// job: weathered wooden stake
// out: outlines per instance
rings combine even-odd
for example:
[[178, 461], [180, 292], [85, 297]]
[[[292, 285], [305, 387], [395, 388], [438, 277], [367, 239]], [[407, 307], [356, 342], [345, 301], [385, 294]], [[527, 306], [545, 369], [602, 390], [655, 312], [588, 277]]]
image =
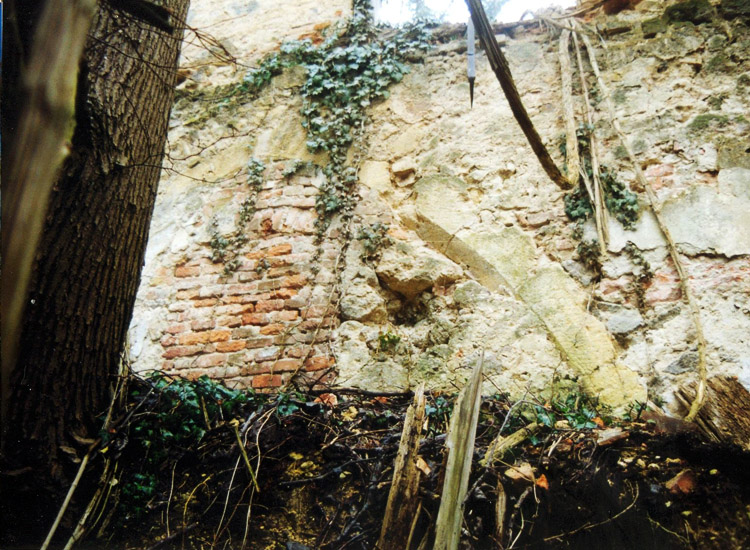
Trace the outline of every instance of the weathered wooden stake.
[[380, 550], [404, 550], [408, 548], [411, 533], [418, 507], [418, 491], [420, 476], [420, 471], [417, 467], [417, 463], [420, 440], [425, 417], [425, 407], [424, 384], [416, 390], [413, 403], [407, 411], [399, 447], [394, 466], [394, 472], [380, 535], [376, 548]]
[[440, 505], [436, 522], [434, 550], [457, 550], [459, 542], [463, 517], [464, 502], [468, 488], [469, 475], [471, 470], [476, 428], [478, 420], [481, 397], [482, 360], [475, 368], [468, 384], [462, 391], [455, 406], [451, 420], [446, 445], [449, 451]]

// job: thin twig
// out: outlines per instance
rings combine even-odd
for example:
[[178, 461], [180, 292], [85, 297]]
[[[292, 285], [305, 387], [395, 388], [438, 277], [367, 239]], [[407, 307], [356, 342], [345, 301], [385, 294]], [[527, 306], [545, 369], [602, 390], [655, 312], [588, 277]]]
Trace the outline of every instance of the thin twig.
[[523, 531], [524, 520], [523, 517], [522, 506], [525, 500], [532, 491], [532, 487], [527, 487], [518, 499], [516, 503], [508, 525], [509, 525], [509, 537], [512, 533], [512, 527], [515, 522], [515, 518], [520, 512], [521, 516], [521, 524], [519, 527], [519, 532], [509, 545], [508, 548], [511, 549], [515, 545]]
[[244, 445], [240, 436], [238, 427], [240, 422], [236, 419], [230, 422], [230, 423], [233, 428], [237, 441], [238, 446], [248, 470], [253, 484], [256, 491], [260, 492], [260, 491], [252, 465], [251, 465]]
[[234, 480], [242, 457], [238, 457], [235, 463], [229, 483], [228, 487], [225, 501], [221, 516], [213, 539], [212, 548], [216, 543], [226, 527], [222, 528], [226, 514]]
[[73, 546], [83, 535], [86, 529], [86, 522], [91, 513], [98, 504], [100, 500], [105, 487], [109, 487], [106, 481], [109, 471], [110, 462], [108, 460], [100, 479], [98, 488], [93, 496], [70, 537], [65, 545], [64, 550], [70, 550]]
[[90, 449], [83, 458], [80, 465], [74, 480], [67, 493], [63, 503], [49, 532], [40, 550], [47, 550], [50, 543], [66, 510], [82, 476], [88, 462], [93, 449]]

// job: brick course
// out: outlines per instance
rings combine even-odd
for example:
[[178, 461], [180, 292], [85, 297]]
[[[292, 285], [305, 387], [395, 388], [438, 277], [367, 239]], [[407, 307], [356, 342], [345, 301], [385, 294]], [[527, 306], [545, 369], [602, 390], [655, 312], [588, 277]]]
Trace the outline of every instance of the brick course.
[[[173, 268], [164, 268], [159, 282], [152, 290], [171, 297], [167, 323], [160, 338], [164, 371], [194, 379], [203, 374], [222, 380], [232, 387], [248, 387], [263, 391], [277, 390], [294, 375], [308, 383], [326, 383], [332, 380], [335, 361], [327, 351], [330, 329], [338, 325], [336, 314], [328, 302], [336, 278], [332, 271], [334, 262], [341, 250], [341, 244], [328, 236], [321, 245], [316, 243], [314, 232], [316, 189], [307, 177], [297, 176], [290, 179], [267, 180], [257, 198], [255, 215], [246, 228], [247, 242], [236, 258], [235, 272], [226, 274], [224, 263], [211, 261], [211, 251], [205, 244], [193, 243]], [[215, 190], [209, 201], [219, 198], [236, 201], [237, 212], [246, 195], [233, 188]], [[312, 262], [315, 256], [319, 271], [315, 277]], [[265, 172], [281, 174], [283, 166]], [[320, 245], [322, 254], [315, 255]]]

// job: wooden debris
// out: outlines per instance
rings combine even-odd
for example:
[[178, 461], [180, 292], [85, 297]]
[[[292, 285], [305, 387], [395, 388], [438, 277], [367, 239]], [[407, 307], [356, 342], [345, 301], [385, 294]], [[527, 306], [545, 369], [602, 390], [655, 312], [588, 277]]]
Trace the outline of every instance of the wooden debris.
[[496, 520], [495, 523], [495, 536], [501, 548], [502, 546], [505, 535], [505, 520], [507, 513], [507, 494], [501, 481], [502, 480], [498, 480], [497, 485], [497, 499], [495, 509]]
[[619, 427], [610, 428], [602, 430], [597, 433], [597, 445], [601, 447], [610, 445], [618, 441], [628, 438], [630, 434]]
[[535, 433], [541, 428], [540, 424], [533, 422], [506, 437], [498, 435], [488, 447], [485, 457], [481, 460], [480, 464], [485, 467], [491, 467], [497, 461], [501, 460], [506, 453], [513, 448]]
[[[700, 431], [713, 440], [728, 443], [736, 444], [750, 451], [750, 393], [735, 377], [717, 376], [707, 381], [707, 387], [705, 404], [696, 417], [695, 421]], [[696, 384], [692, 383], [688, 386], [680, 388], [675, 395], [681, 406], [686, 409], [694, 402], [696, 393]]]
[[685, 469], [666, 482], [665, 487], [673, 494], [690, 494], [695, 489], [696, 483], [695, 475], [693, 473], [690, 469]]
[[[597, 233], [600, 245], [600, 253], [605, 256], [609, 240], [609, 217], [604, 198], [604, 193], [600, 175], [600, 165], [598, 159], [598, 142], [596, 136], [592, 111], [580, 48], [576, 31], [573, 36], [580, 79], [586, 117], [586, 121], [590, 129], [589, 140], [589, 145], [593, 178], [593, 195], [590, 194], [594, 208]], [[575, 20], [573, 24], [577, 31], [580, 26]]]
[[680, 418], [669, 417], [661, 413], [650, 411], [645, 411], [640, 415], [640, 419], [654, 425], [655, 434], [674, 435], [687, 433], [691, 432], [696, 433], [702, 432], [696, 423], [688, 422]]
[[481, 395], [482, 361], [474, 369], [471, 379], [459, 396], [452, 415], [446, 445], [449, 451], [440, 505], [436, 521], [434, 550], [457, 550], [460, 537], [464, 505], [472, 462], [476, 428], [478, 420]]
[[416, 391], [412, 405], [407, 410], [399, 447], [395, 461], [393, 477], [379, 539], [376, 548], [382, 550], [394, 550], [408, 548], [410, 538], [418, 504], [418, 493], [420, 473], [426, 467], [429, 474], [429, 468], [418, 455], [419, 448], [425, 416], [426, 401], [424, 394], [424, 386], [422, 383]]

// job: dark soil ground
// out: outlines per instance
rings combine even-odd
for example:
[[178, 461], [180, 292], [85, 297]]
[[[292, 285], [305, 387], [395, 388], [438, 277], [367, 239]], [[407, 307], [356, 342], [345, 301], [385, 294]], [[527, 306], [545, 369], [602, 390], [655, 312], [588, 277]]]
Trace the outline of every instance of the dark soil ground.
[[[198, 392], [195, 383], [133, 379], [122, 420], [109, 426], [92, 459], [52, 546], [62, 548], [89, 505], [84, 537], [74, 548], [153, 549], [373, 549], [379, 535], [405, 411], [412, 398], [407, 395], [372, 395], [346, 391], [323, 394], [284, 393], [277, 396], [244, 395], [205, 381]], [[750, 455], [737, 447], [708, 442], [690, 426], [652, 413], [632, 411], [633, 420], [612, 420], [578, 395], [559, 401], [518, 404], [499, 396], [483, 399], [469, 493], [465, 505], [462, 548], [555, 548], [660, 550], [698, 548], [735, 549], [750, 548]], [[42, 493], [26, 473], [11, 475], [3, 473], [2, 548], [39, 548], [60, 504]], [[414, 524], [413, 549], [425, 538], [426, 549], [440, 502], [445, 434], [453, 400], [447, 395], [428, 395], [428, 420], [421, 446], [420, 510]], [[548, 426], [489, 469], [478, 463], [502, 426], [508, 434], [530, 420], [541, 421]], [[496, 508], [499, 483], [504, 489], [508, 502], [500, 533]], [[247, 462], [237, 442], [242, 440]]]

